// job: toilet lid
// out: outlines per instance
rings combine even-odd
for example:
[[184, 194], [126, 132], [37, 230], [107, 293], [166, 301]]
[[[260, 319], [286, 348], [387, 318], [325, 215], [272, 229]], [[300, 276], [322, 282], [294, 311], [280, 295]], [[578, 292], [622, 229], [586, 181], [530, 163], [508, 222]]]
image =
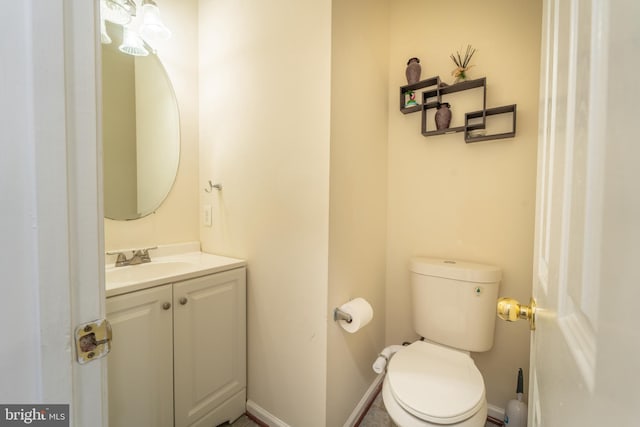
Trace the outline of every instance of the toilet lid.
[[387, 372], [390, 389], [399, 404], [407, 411], [417, 417], [430, 422], [445, 424], [450, 424], [462, 421], [474, 415], [484, 403], [485, 391], [483, 378], [469, 355], [458, 351], [422, 341], [417, 341], [399, 351], [391, 358]]

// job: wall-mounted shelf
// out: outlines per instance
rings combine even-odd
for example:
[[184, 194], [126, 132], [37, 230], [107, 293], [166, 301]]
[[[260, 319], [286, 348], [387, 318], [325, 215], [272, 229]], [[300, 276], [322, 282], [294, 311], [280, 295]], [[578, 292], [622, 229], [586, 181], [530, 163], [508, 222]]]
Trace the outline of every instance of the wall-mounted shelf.
[[[420, 111], [422, 116], [421, 131], [425, 137], [460, 132], [464, 132], [464, 138], [467, 143], [506, 138], [515, 136], [516, 124], [516, 104], [486, 109], [486, 77], [461, 82], [450, 85], [443, 85], [438, 75], [410, 85], [400, 87], [400, 110], [404, 115]], [[452, 127], [445, 129], [433, 129], [436, 123], [430, 123], [426, 116], [429, 110], [436, 109], [446, 95], [481, 88], [482, 98], [482, 105], [480, 110], [466, 113], [464, 125]], [[512, 126], [509, 131], [491, 134], [476, 135], [472, 132], [486, 128], [486, 117], [500, 114], [513, 114]], [[407, 106], [409, 93], [418, 91], [422, 89], [427, 89], [422, 91], [422, 100], [420, 104], [413, 106]]]
[[[439, 103], [444, 101], [442, 96], [476, 88], [481, 88], [482, 92], [482, 111], [486, 110], [486, 78], [480, 79], [470, 80], [451, 85], [441, 87], [439, 86], [433, 90], [423, 92], [422, 113], [422, 124], [421, 131], [424, 136], [432, 136], [465, 131], [466, 125], [437, 130], [429, 130], [429, 124], [427, 118], [427, 113], [429, 109], [436, 109]], [[432, 122], [430, 126], [436, 126]]]
[[[499, 139], [510, 138], [515, 136], [516, 122], [516, 104], [486, 109], [481, 111], [477, 111], [465, 114], [465, 142], [468, 143]], [[488, 117], [502, 114], [512, 114], [511, 131], [489, 134], [475, 136], [471, 134], [472, 131], [486, 128], [486, 121]], [[475, 125], [470, 123], [472, 120], [482, 118], [483, 125]]]
[[418, 82], [413, 84], [400, 87], [400, 111], [405, 114], [421, 111], [422, 107], [420, 104], [415, 106], [407, 107], [408, 94], [413, 91], [414, 92], [433, 86], [437, 88], [440, 84], [440, 80], [439, 76], [435, 76], [425, 80], [422, 80]]

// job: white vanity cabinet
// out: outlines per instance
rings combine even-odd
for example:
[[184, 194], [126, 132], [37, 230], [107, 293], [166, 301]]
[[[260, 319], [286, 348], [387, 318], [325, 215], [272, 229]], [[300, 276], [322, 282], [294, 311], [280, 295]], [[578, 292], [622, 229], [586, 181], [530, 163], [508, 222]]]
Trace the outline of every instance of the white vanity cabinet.
[[227, 420], [233, 421], [245, 411], [246, 397], [246, 301], [245, 268], [219, 273], [178, 283], [173, 286], [174, 300], [174, 382], [175, 427], [196, 426], [216, 426]]
[[110, 427], [148, 426], [169, 427], [173, 426], [173, 354], [172, 285], [166, 285], [108, 298], [106, 302], [107, 317], [112, 326], [113, 336], [112, 349], [108, 356], [109, 422]]
[[109, 427], [141, 426], [158, 427], [216, 426], [226, 421], [233, 421], [245, 412], [246, 394], [246, 269], [243, 267], [107, 298], [107, 316], [113, 328], [113, 347], [108, 357], [109, 385]]

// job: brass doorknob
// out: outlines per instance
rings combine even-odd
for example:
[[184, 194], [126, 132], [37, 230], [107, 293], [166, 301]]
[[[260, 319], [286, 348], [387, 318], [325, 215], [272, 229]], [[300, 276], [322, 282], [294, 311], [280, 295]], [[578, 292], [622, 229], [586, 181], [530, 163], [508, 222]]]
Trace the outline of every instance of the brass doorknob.
[[529, 306], [520, 304], [517, 300], [510, 298], [499, 298], [497, 305], [497, 314], [500, 319], [510, 322], [514, 322], [520, 319], [525, 319], [529, 321], [530, 327], [531, 330], [535, 330], [535, 311], [536, 307], [535, 300], [531, 297]]

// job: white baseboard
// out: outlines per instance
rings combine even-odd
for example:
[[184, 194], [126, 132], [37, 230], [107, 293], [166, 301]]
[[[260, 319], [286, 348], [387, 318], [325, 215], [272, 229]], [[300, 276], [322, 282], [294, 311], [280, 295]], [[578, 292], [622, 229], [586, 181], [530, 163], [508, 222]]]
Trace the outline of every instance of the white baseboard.
[[488, 416], [500, 420], [504, 420], [505, 413], [505, 409], [491, 404], [487, 405], [488, 412]]
[[[345, 423], [343, 427], [353, 427], [361, 415], [367, 410], [370, 403], [374, 398], [375, 393], [384, 378], [384, 374], [379, 374], [374, 380], [367, 390], [362, 398], [356, 406], [350, 416]], [[251, 400], [247, 400], [246, 405], [247, 412], [270, 427], [290, 427], [290, 426]]]
[[[374, 395], [384, 378], [384, 374], [379, 374], [374, 380], [365, 393], [345, 423], [343, 427], [353, 427], [362, 414], [368, 409], [369, 403], [373, 400]], [[290, 427], [290, 426], [251, 400], [247, 400], [246, 407], [247, 412], [259, 420], [271, 427]], [[488, 416], [503, 421], [505, 413], [505, 409], [491, 404], [487, 404]]]
[[350, 416], [345, 423], [343, 427], [353, 427], [362, 414], [368, 409], [370, 402], [374, 399], [374, 395], [382, 381], [384, 377], [384, 373], [380, 373], [374, 380], [365, 393], [360, 401], [356, 406]]
[[271, 427], [290, 427], [290, 426], [251, 400], [247, 400], [246, 404], [246, 408], [247, 412], [256, 418], [265, 423]]

